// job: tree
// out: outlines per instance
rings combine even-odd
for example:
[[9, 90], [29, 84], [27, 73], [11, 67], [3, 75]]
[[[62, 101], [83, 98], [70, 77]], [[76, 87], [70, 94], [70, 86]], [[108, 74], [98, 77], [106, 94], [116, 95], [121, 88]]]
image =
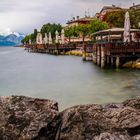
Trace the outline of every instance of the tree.
[[83, 45], [84, 47], [85, 37], [93, 33], [101, 30], [108, 29], [109, 28], [107, 23], [102, 21], [98, 19], [96, 19], [92, 20], [89, 24], [79, 24], [77, 27], [77, 31], [79, 34], [79, 36], [82, 36]]
[[107, 12], [106, 16], [104, 17], [104, 21], [106, 21], [109, 25], [110, 27], [114, 27], [123, 28], [124, 26], [125, 15], [125, 11], [123, 10], [119, 11], [115, 11]]
[[37, 33], [38, 33], [37, 29], [34, 29], [34, 32], [32, 36], [32, 42], [35, 43], [36, 41]]
[[107, 23], [102, 21], [98, 19], [95, 19], [91, 21], [89, 25], [89, 33], [91, 34], [98, 31], [108, 29], [109, 27]]
[[21, 42], [24, 44], [25, 43], [29, 43], [29, 41], [31, 38], [31, 34], [27, 35], [26, 35], [24, 39], [23, 38]]
[[83, 45], [84, 47], [85, 38], [88, 34], [89, 36], [90, 31], [89, 30], [89, 24], [79, 24], [77, 27], [77, 32], [80, 34], [78, 35], [83, 37], [82, 38]]
[[65, 36], [69, 38], [69, 44], [70, 42], [71, 37], [77, 37], [78, 35], [77, 31], [76, 30], [76, 26], [72, 26], [74, 27], [69, 27], [65, 29]]
[[60, 33], [61, 33], [62, 27], [60, 24], [54, 24], [56, 23], [50, 24], [52, 23], [46, 23], [48, 24], [44, 24], [41, 29], [41, 32], [44, 38], [46, 32], [48, 34], [50, 31], [53, 39], [54, 37], [55, 39], [55, 34], [56, 30]]
[[140, 10], [134, 9], [130, 9], [129, 11], [130, 15], [130, 19], [131, 25], [132, 28], [136, 28], [140, 29]]

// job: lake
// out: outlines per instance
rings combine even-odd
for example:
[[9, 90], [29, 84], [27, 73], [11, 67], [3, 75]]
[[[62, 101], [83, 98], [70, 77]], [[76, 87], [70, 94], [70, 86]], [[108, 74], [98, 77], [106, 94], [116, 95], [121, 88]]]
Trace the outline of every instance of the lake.
[[81, 57], [73, 56], [56, 56], [47, 54], [35, 53], [29, 53], [22, 48], [10, 47], [0, 47], [0, 96], [15, 95], [22, 95], [34, 97], [44, 98], [54, 100], [56, 100], [59, 104], [60, 111], [61, 110], [74, 105], [99, 103], [102, 104], [112, 102], [120, 102], [126, 99], [140, 95], [140, 70], [124, 69], [101, 69], [97, 66], [90, 62], [84, 62]]

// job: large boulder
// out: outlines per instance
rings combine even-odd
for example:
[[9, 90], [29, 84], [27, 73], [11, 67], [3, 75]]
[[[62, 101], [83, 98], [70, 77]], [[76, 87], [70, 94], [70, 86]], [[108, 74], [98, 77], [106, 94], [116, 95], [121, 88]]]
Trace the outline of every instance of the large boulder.
[[[61, 113], [62, 119], [62, 120], [57, 137], [58, 140], [96, 140], [108, 140], [134, 140], [139, 138], [140, 130], [140, 111], [137, 106], [137, 105], [139, 98], [135, 99], [134, 98], [132, 102], [129, 100], [121, 104], [110, 104], [102, 106], [103, 105], [83, 105], [75, 106], [71, 108], [65, 110]], [[136, 103], [131, 103], [134, 101]]]
[[126, 133], [111, 133], [113, 134], [106, 132], [105, 133], [101, 133], [99, 136], [95, 136], [94, 139], [95, 140], [130, 140], [131, 139], [132, 140], [130, 136]]
[[124, 107], [125, 106], [128, 106], [136, 109], [140, 109], [140, 96], [137, 96], [139, 97], [129, 99], [123, 102]]
[[99, 125], [103, 118], [103, 110], [102, 106], [98, 105], [81, 105], [79, 106], [75, 106], [66, 110], [62, 112], [62, 120], [61, 127], [59, 128], [58, 140], [91, 140], [95, 135], [99, 135], [101, 132], [102, 128], [103, 127]]
[[40, 99], [27, 97], [21, 96], [10, 96], [8, 97], [0, 97], [0, 112], [1, 116], [0, 119], [0, 140], [39, 140], [45, 138], [45, 140], [54, 140], [58, 126], [60, 122], [60, 118], [59, 116], [57, 102], [53, 101]]

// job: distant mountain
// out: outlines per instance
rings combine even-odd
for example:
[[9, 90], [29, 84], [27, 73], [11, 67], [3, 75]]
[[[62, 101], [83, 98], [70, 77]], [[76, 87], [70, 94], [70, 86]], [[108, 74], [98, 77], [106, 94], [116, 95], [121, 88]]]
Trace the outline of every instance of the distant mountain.
[[23, 34], [17, 33], [13, 32], [15, 33], [10, 34], [6, 36], [2, 35], [0, 35], [0, 46], [15, 46], [23, 44], [21, 42], [21, 41], [25, 36]]

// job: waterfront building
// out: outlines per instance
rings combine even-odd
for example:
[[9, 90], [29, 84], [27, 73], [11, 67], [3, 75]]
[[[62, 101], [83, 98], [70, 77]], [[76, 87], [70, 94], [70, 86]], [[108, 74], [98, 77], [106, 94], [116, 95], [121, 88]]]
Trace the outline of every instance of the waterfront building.
[[136, 5], [135, 4], [135, 3], [132, 4], [134, 5], [129, 8], [132, 9], [140, 10], [140, 4]]
[[105, 6], [102, 8], [100, 12], [95, 14], [95, 18], [97, 18], [103, 21], [105, 21], [105, 18], [106, 14], [110, 12], [117, 11], [128, 10], [120, 7], [118, 7], [114, 5], [111, 6]]
[[77, 25], [81, 24], [86, 24], [90, 23], [94, 18], [95, 20], [95, 17], [86, 16], [81, 18], [78, 16], [77, 17], [73, 17], [73, 19], [69, 21], [65, 24], [69, 25], [65, 27], [79, 26]]

